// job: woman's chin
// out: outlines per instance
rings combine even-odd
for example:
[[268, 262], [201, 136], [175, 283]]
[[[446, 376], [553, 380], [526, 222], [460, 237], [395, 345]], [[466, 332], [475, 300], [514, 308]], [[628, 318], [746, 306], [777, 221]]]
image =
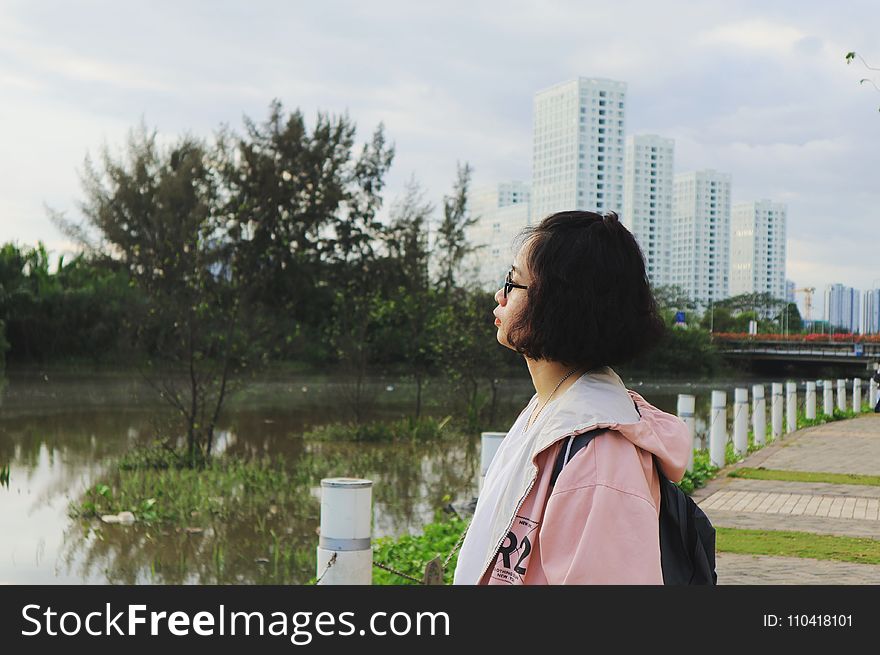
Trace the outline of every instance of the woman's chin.
[[512, 346], [511, 346], [507, 340], [506, 334], [499, 328], [496, 333], [496, 338], [499, 344], [503, 346], [513, 350]]

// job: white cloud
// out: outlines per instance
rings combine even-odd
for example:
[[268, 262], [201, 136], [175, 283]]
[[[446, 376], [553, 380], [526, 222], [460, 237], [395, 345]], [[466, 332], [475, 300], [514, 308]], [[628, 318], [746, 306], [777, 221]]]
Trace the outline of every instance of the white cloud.
[[[699, 12], [688, 2], [651, 3], [626, 0], [613, 4], [561, 2], [308, 4], [295, 6], [285, 2], [216, 3], [208, 13], [192, 3], [155, 2], [142, 7], [99, 1], [83, 6], [24, 3], [0, 6], [0, 199], [0, 226], [6, 239], [55, 241], [57, 234], [44, 216], [43, 203], [74, 211], [79, 188], [76, 172], [87, 150], [95, 151], [105, 141], [115, 146], [142, 116], [167, 138], [186, 131], [206, 136], [223, 121], [237, 128], [243, 113], [261, 121], [271, 98], [278, 97], [311, 120], [317, 110], [351, 114], [363, 140], [381, 120], [398, 151], [388, 181], [386, 207], [414, 172], [435, 202], [451, 188], [457, 160], [474, 164], [476, 184], [530, 176], [532, 96], [536, 90], [578, 75], [619, 78], [629, 83], [627, 130], [675, 137], [677, 169], [714, 168], [732, 173], [734, 200], [769, 197], [789, 203], [789, 276], [800, 285], [832, 280], [863, 287], [871, 283], [870, 235], [878, 223], [875, 155], [880, 133], [876, 94], [857, 84], [864, 72], [843, 64], [845, 50], [856, 49], [870, 58], [880, 9], [867, 3], [849, 15], [819, 1], [774, 4], [701, 2]], [[828, 239], [829, 217], [837, 232]]]
[[776, 52], [783, 53], [791, 51], [796, 44], [807, 35], [798, 29], [790, 25], [774, 24], [763, 19], [757, 18], [724, 25], [710, 29], [701, 33], [697, 40], [698, 44], [708, 46], [720, 45], [761, 52]]

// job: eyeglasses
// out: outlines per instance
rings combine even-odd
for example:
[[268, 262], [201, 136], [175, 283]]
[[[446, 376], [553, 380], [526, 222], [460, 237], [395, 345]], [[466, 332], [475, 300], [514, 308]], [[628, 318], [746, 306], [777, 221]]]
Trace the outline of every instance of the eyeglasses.
[[512, 281], [512, 268], [507, 274], [505, 278], [503, 289], [503, 296], [506, 300], [510, 291], [514, 288], [523, 289], [527, 289], [527, 286], [517, 284]]

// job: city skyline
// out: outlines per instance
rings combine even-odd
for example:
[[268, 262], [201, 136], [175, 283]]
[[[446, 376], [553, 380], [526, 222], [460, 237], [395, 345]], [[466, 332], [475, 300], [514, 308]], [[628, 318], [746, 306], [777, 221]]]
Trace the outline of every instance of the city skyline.
[[[317, 111], [348, 112], [364, 136], [382, 120], [398, 152], [388, 180], [385, 213], [414, 173], [435, 200], [450, 191], [458, 160], [473, 164], [475, 187], [497, 180], [529, 180], [532, 161], [532, 98], [535, 90], [584, 74], [627, 81], [626, 132], [674, 138], [677, 170], [714, 168], [733, 175], [733, 203], [768, 198], [786, 204], [790, 218], [787, 275], [801, 287], [825, 288], [832, 281], [863, 289], [878, 287], [872, 238], [878, 215], [874, 177], [880, 96], [858, 80], [872, 75], [858, 63], [846, 66], [843, 55], [854, 49], [876, 67], [880, 58], [874, 32], [880, 9], [873, 3], [851, 3], [846, 12], [819, 2], [705, 3], [697, 13], [684, 2], [640, 3], [604, 8], [558, 4], [483, 4], [461, 21], [465, 5], [423, 6], [386, 2], [364, 6], [331, 4], [297, 7], [265, 1], [260, 10], [218, 2], [208, 16], [195, 7], [161, 1], [140, 7], [97, 1], [85, 7], [16, 2], [0, 3], [0, 86], [4, 94], [0, 125], [4, 154], [0, 159], [0, 227], [4, 239], [32, 245], [40, 238], [56, 253], [69, 245], [49, 221], [45, 205], [75, 217], [82, 197], [77, 174], [87, 153], [97, 154], [103, 144], [121, 148], [127, 131], [143, 120], [166, 140], [187, 132], [207, 137], [223, 123], [239, 129], [243, 113], [260, 120], [273, 96], [302, 111], [311, 123]], [[813, 314], [823, 315], [820, 293]], [[260, 16], [260, 29], [245, 29]]]

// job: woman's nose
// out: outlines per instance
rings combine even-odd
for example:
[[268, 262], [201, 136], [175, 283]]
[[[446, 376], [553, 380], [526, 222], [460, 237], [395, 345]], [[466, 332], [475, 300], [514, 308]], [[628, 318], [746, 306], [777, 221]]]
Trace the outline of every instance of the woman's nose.
[[502, 306], [506, 304], [506, 300], [503, 295], [503, 289], [498, 289], [495, 294], [494, 298], [498, 304]]

